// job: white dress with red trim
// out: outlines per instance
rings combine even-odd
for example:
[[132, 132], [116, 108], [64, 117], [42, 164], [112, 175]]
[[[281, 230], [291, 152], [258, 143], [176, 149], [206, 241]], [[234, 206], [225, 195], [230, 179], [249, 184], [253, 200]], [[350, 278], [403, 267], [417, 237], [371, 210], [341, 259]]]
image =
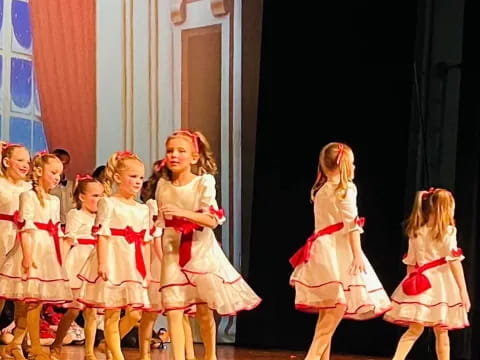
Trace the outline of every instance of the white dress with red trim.
[[98, 253], [94, 250], [78, 276], [82, 280], [82, 284], [78, 301], [90, 307], [110, 309], [116, 309], [128, 307], [139, 308], [150, 308], [148, 297], [146, 271], [145, 244], [150, 241], [149, 210], [147, 206], [139, 203], [131, 204], [125, 203], [116, 196], [102, 198], [99, 202], [95, 224], [98, 228], [95, 235], [107, 237], [107, 282], [98, 276]]
[[19, 184], [14, 184], [8, 181], [6, 177], [0, 175], [0, 267], [3, 262], [8, 251], [12, 249], [15, 243], [17, 232], [17, 226], [19, 218], [18, 209], [19, 211], [19, 197], [21, 193], [31, 189], [31, 184], [22, 180]]
[[441, 326], [449, 330], [459, 329], [469, 326], [468, 316], [461, 299], [459, 288], [448, 263], [455, 260], [464, 260], [462, 249], [457, 248], [456, 229], [453, 225], [449, 227], [447, 234], [441, 242], [432, 239], [431, 228], [424, 226], [418, 230], [417, 237], [409, 239], [409, 245], [408, 252], [402, 262], [407, 265], [415, 266], [415, 270], [411, 274], [406, 276], [391, 296], [392, 304], [392, 309], [385, 314], [384, 320], [407, 327], [410, 323], [416, 323], [429, 327]]
[[20, 241], [16, 242], [12, 250], [8, 253], [5, 261], [0, 269], [0, 293], [4, 298], [28, 302], [39, 302], [57, 304], [73, 301], [68, 277], [62, 264], [60, 239], [63, 235], [60, 229], [59, 213], [60, 207], [58, 198], [48, 194], [44, 194], [44, 205], [43, 207], [33, 189], [20, 194], [19, 210], [22, 232], [28, 232], [31, 236], [31, 252], [33, 265], [27, 278], [22, 267], [23, 254]]
[[65, 257], [65, 268], [70, 280], [70, 285], [72, 290], [74, 302], [65, 304], [65, 307], [72, 308], [83, 309], [84, 305], [75, 300], [80, 296], [80, 290], [82, 282], [78, 277], [78, 275], [95, 248], [96, 244], [96, 239], [92, 234], [92, 230], [95, 220], [95, 215], [82, 210], [72, 209], [67, 213], [66, 222], [65, 238], [73, 239], [73, 245], [67, 253]]
[[[150, 303], [150, 308], [147, 310], [161, 313], [163, 310], [160, 288], [161, 274], [161, 260], [159, 259], [152, 246], [151, 251], [150, 276], [148, 287], [148, 291]], [[156, 200], [150, 199], [146, 203], [149, 208], [150, 214], [150, 233], [154, 241], [160, 241], [162, 233], [162, 228], [155, 226], [155, 223], [158, 217], [158, 208]]]
[[[233, 315], [242, 310], [250, 310], [256, 307], [261, 302], [259, 298], [229, 261], [221, 248], [211, 228], [202, 228], [190, 222], [175, 218], [171, 219], [163, 219], [160, 215], [158, 225], [164, 228], [162, 239], [163, 258], [162, 262], [161, 285], [162, 302], [165, 311], [174, 310], [183, 310], [187, 313], [195, 312], [195, 305], [204, 304], [221, 315]], [[203, 212], [216, 218], [218, 224], [222, 224], [226, 221], [223, 212], [219, 209], [215, 198], [216, 194], [214, 177], [209, 174], [195, 177], [189, 184], [181, 186], [174, 186], [171, 182], [164, 179], [160, 179], [157, 186], [156, 197], [159, 208], [163, 205], [170, 204], [187, 210]]]
[[344, 200], [339, 198], [335, 195], [336, 183], [326, 182], [316, 193], [314, 201], [315, 231], [304, 246], [289, 260], [295, 268], [290, 278], [290, 284], [296, 289], [295, 306], [298, 310], [315, 313], [320, 310], [334, 308], [341, 305], [346, 307], [344, 318], [359, 320], [365, 320], [379, 316], [386, 312], [391, 306], [390, 301], [370, 263], [363, 253], [363, 259], [367, 273], [352, 275], [349, 271], [353, 260], [353, 256], [349, 241], [349, 233], [355, 231], [363, 233], [362, 223], [358, 217], [356, 202], [357, 192], [354, 183], [349, 183]]

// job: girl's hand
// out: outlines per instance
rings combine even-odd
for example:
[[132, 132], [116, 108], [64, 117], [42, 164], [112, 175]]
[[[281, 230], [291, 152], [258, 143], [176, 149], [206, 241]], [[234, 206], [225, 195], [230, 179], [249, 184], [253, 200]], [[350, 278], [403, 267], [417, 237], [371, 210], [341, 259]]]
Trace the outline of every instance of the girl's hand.
[[107, 270], [107, 266], [104, 264], [99, 264], [98, 267], [98, 276], [105, 281], [109, 280], [108, 279]]
[[168, 204], [167, 205], [163, 205], [160, 209], [164, 217], [169, 218], [174, 216], [177, 217], [184, 217], [185, 212], [184, 209], [182, 209], [174, 205]]
[[461, 296], [462, 302], [467, 312], [469, 312], [471, 308], [471, 305], [468, 293], [466, 290], [461, 292]]
[[365, 269], [365, 265], [362, 257], [360, 256], [354, 256], [354, 258], [350, 267], [350, 274], [354, 275], [358, 275], [361, 273], [366, 273]]
[[25, 274], [24, 273], [24, 278], [29, 278], [30, 274], [32, 268], [37, 269], [37, 267], [35, 263], [33, 262], [31, 258], [29, 258], [23, 257], [22, 262], [22, 267]]

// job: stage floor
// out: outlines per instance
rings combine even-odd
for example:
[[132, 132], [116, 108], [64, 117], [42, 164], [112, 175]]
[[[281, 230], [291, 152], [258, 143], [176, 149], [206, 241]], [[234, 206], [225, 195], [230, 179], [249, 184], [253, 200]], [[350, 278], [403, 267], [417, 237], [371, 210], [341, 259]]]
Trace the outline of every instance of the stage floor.
[[[251, 360], [255, 359], [272, 360], [303, 360], [305, 355], [303, 352], [297, 352], [274, 350], [262, 350], [238, 348], [233, 346], [218, 346], [217, 356], [218, 360]], [[65, 346], [62, 355], [62, 360], [84, 360], [83, 346]], [[333, 355], [331, 360], [386, 360], [386, 358], [363, 356]], [[169, 350], [152, 350], [152, 360], [170, 360], [169, 354]], [[123, 350], [126, 360], [138, 360], [138, 351], [135, 349], [126, 348]], [[203, 349], [201, 345], [196, 345], [197, 355], [197, 360], [203, 360]], [[97, 353], [98, 359], [103, 360], [105, 357]]]

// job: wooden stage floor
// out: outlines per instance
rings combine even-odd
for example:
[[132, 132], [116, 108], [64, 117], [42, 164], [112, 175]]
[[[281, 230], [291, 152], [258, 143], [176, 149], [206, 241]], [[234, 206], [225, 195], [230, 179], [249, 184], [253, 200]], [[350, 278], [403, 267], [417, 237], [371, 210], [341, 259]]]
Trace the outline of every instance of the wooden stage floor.
[[[275, 350], [267, 350], [247, 349], [230, 346], [219, 346], [217, 352], [217, 360], [252, 360], [256, 359], [263, 360], [304, 360], [305, 352], [298, 352]], [[84, 360], [83, 346], [65, 346], [62, 355], [62, 360]], [[330, 360], [386, 360], [386, 358], [363, 356], [333, 355]], [[169, 350], [152, 350], [152, 360], [170, 360], [169, 354]], [[123, 350], [126, 360], [138, 360], [138, 353], [137, 349], [126, 348]], [[197, 360], [203, 360], [203, 349], [201, 345], [196, 345], [197, 355]], [[104, 360], [104, 356], [97, 352], [98, 360]]]

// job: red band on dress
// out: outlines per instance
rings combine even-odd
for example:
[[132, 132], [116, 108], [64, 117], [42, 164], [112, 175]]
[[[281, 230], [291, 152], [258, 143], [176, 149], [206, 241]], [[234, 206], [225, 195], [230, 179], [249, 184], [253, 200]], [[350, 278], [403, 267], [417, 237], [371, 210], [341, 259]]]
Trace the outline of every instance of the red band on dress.
[[402, 289], [406, 295], [418, 295], [431, 288], [431, 284], [429, 279], [422, 273], [427, 270], [447, 263], [446, 258], [441, 258], [418, 267], [417, 265], [415, 270], [409, 274], [407, 279], [402, 282]]
[[192, 248], [193, 234], [194, 231], [202, 230], [203, 228], [199, 225], [190, 221], [178, 218], [174, 218], [170, 220], [165, 220], [165, 226], [174, 228], [177, 232], [181, 233], [180, 245], [179, 252], [179, 265], [182, 267], [186, 265], [190, 261]]
[[59, 228], [60, 222], [55, 223], [55, 225], [50, 219], [48, 223], [46, 223], [34, 222], [35, 226], [40, 230], [47, 231], [52, 238], [53, 238], [56, 252], [57, 259], [59, 264], [62, 265], [61, 249], [60, 245]]
[[129, 244], [135, 243], [135, 253], [136, 267], [140, 274], [141, 274], [144, 279], [146, 275], [146, 268], [143, 256], [142, 248], [141, 247], [144, 243], [144, 237], [147, 230], [143, 230], [139, 232], [135, 232], [129, 225], [124, 229], [117, 229], [111, 228], [110, 230], [112, 236], [123, 236]]

